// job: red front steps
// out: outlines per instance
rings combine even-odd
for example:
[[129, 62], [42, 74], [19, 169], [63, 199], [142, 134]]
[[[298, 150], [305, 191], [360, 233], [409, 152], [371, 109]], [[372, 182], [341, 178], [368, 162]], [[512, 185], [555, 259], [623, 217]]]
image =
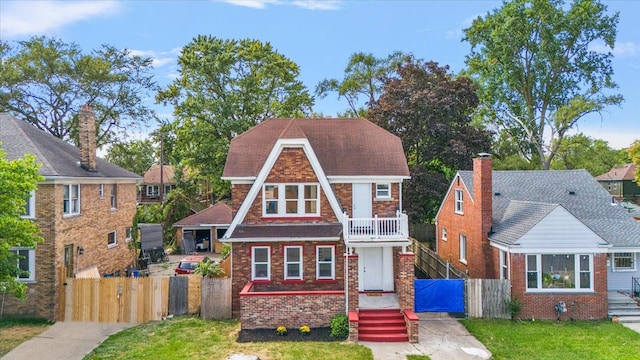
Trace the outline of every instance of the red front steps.
[[409, 338], [403, 314], [397, 309], [364, 309], [359, 311], [358, 332], [358, 341], [384, 342], [408, 342]]

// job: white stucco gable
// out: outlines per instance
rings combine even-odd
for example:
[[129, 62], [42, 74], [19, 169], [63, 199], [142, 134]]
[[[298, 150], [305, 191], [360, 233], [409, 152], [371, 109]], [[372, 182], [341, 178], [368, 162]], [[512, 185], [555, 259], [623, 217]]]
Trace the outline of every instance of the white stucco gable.
[[515, 253], [522, 252], [553, 253], [566, 252], [606, 252], [609, 244], [563, 207], [559, 205], [552, 210], [528, 231], [513, 243], [510, 251]]

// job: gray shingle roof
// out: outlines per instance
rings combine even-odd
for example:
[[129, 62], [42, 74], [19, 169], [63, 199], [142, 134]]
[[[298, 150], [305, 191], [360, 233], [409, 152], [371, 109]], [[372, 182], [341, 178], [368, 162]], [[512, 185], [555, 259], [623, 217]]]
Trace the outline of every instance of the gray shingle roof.
[[[574, 216], [611, 245], [622, 247], [640, 246], [640, 224], [620, 205], [612, 206], [612, 196], [585, 170], [558, 170], [544, 171], [492, 171], [493, 203], [493, 234], [489, 237], [507, 243], [512, 243], [534, 226], [556, 206], [561, 205]], [[473, 171], [459, 171], [460, 177], [473, 195]]]
[[42, 164], [39, 173], [45, 177], [116, 178], [124, 178], [141, 179], [140, 176], [101, 159], [97, 158], [97, 172], [85, 171], [79, 164], [80, 158], [80, 149], [68, 143], [6, 113], [0, 113], [0, 146], [7, 154], [9, 160], [21, 158], [27, 153], [35, 155], [38, 162]]

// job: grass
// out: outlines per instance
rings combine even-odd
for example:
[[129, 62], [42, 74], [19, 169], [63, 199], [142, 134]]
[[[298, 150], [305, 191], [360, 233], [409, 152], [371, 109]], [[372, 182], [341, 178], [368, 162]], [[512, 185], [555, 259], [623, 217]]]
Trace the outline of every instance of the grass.
[[23, 342], [41, 333], [49, 327], [51, 323], [44, 319], [8, 319], [4, 320], [0, 320], [0, 358]]
[[110, 337], [84, 358], [87, 359], [223, 359], [234, 353], [255, 354], [261, 359], [291, 360], [296, 359], [330, 359], [371, 360], [373, 357], [370, 349], [357, 344], [336, 342], [279, 342], [239, 343], [235, 341], [240, 328], [238, 321], [234, 320], [222, 321], [208, 321], [186, 316], [159, 322], [148, 323], [124, 330]]
[[461, 321], [473, 335], [486, 346], [496, 360], [505, 359], [513, 360], [524, 359], [535, 359], [539, 360], [550, 359], [574, 360], [591, 359], [640, 359], [640, 337], [638, 333], [618, 323], [603, 320], [594, 322], [584, 321], [559, 322], [547, 321], [520, 321], [500, 320], [470, 319]]
[[424, 355], [407, 355], [407, 360], [430, 360], [430, 358], [428, 356]]

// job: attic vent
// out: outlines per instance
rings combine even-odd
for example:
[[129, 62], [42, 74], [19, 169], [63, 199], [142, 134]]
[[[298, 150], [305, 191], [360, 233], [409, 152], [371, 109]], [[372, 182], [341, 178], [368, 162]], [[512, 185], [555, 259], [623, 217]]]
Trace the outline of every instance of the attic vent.
[[575, 191], [569, 191], [569, 193], [568, 191], [569, 195], [575, 195], [576, 194]]
[[613, 206], [617, 206], [617, 202], [616, 202], [614, 197], [612, 197], [611, 200], [611, 205]]
[[500, 196], [502, 194], [499, 192], [494, 192], [495, 197], [496, 196]]

